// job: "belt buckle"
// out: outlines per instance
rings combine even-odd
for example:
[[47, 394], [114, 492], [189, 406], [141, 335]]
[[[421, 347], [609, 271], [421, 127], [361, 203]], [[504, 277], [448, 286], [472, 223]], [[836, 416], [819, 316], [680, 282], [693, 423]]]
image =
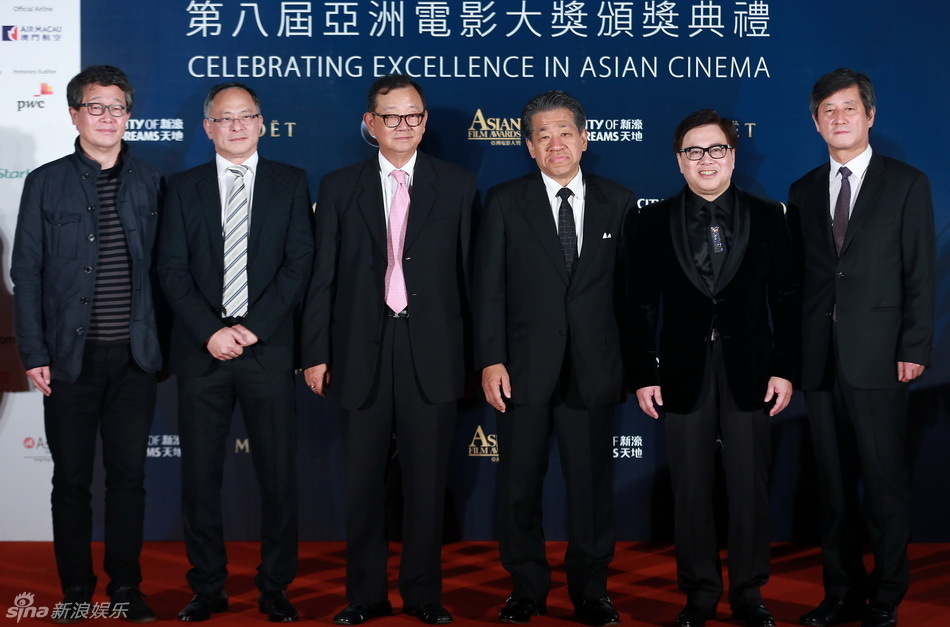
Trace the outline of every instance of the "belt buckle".
[[720, 335], [718, 329], [714, 328], [713, 328], [710, 333], [709, 339], [712, 342], [718, 341], [720, 339]]

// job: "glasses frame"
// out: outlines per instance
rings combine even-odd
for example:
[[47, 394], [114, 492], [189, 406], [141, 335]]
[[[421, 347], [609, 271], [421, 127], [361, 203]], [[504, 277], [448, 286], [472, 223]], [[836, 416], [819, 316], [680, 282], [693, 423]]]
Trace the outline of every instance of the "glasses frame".
[[[705, 148], [697, 146], [692, 146], [683, 148], [677, 151], [685, 156], [687, 160], [694, 161], [698, 161], [702, 159], [704, 155], [708, 154], [713, 159], [722, 159], [729, 153], [726, 151], [733, 149], [732, 145], [722, 144], [717, 144]], [[698, 150], [702, 151], [699, 155], [694, 158], [689, 155], [689, 152], [694, 150]], [[713, 155], [711, 151], [715, 149], [721, 149], [724, 153], [720, 156]]]
[[259, 112], [255, 114], [250, 114], [228, 117], [215, 118], [211, 117], [204, 118], [214, 123], [230, 126], [234, 121], [238, 121], [243, 125], [248, 125], [253, 120], [262, 116]]
[[[90, 115], [96, 117], [102, 116], [108, 109], [110, 116], [118, 118], [124, 116], [130, 112], [129, 108], [125, 105], [117, 104], [107, 104], [93, 102], [89, 103], [80, 103], [77, 108], [85, 108]], [[94, 112], [93, 107], [97, 107], [101, 110], [97, 113]], [[114, 113], [119, 110], [118, 114]]]
[[[374, 116], [382, 119], [383, 124], [388, 128], [398, 128], [404, 121], [409, 127], [414, 128], [420, 126], [424, 121], [427, 110], [424, 109], [421, 113], [399, 114], [381, 114], [373, 111], [369, 112]], [[395, 125], [388, 124], [386, 120], [388, 118], [399, 118]], [[419, 116], [419, 121], [415, 124], [409, 123], [409, 118]]]

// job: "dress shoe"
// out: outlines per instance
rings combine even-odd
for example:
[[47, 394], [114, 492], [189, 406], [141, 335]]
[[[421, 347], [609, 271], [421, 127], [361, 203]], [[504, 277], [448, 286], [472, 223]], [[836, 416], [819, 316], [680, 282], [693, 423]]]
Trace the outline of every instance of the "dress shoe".
[[262, 593], [259, 597], [259, 611], [264, 614], [267, 614], [269, 622], [294, 622], [298, 620], [299, 616], [297, 611], [288, 599], [284, 591], [279, 590]]
[[424, 623], [432, 625], [444, 625], [453, 622], [453, 618], [449, 612], [440, 604], [427, 604], [418, 607], [410, 606], [404, 606], [403, 613], [412, 616], [416, 617]]
[[117, 588], [110, 596], [110, 613], [114, 616], [123, 617], [127, 622], [140, 623], [147, 623], [156, 621], [156, 616], [153, 610], [144, 602], [142, 594], [138, 588], [133, 586]]
[[733, 618], [744, 621], [747, 627], [775, 627], [776, 623], [773, 615], [761, 604], [750, 604], [733, 611]]
[[875, 603], [867, 608], [864, 615], [862, 623], [862, 627], [897, 627], [897, 607], [884, 604]]
[[211, 618], [212, 613], [218, 613], [228, 611], [228, 598], [226, 593], [222, 591], [218, 593], [203, 593], [195, 594], [193, 598], [179, 613], [178, 617], [180, 621], [198, 622], [205, 621]]
[[90, 607], [93, 594], [93, 589], [89, 587], [79, 586], [75, 586], [64, 589], [64, 597], [59, 612], [54, 611], [51, 620], [53, 623], [62, 624], [71, 624], [80, 622], [88, 616], [81, 611], [77, 612], [77, 608], [82, 605], [86, 607]]
[[716, 616], [716, 612], [714, 608], [705, 608], [687, 605], [679, 614], [675, 622], [675, 627], [704, 627], [707, 620], [714, 620]]
[[360, 625], [368, 620], [392, 615], [393, 611], [389, 600], [367, 605], [358, 605], [350, 604], [336, 615], [333, 620], [334, 623], [344, 625]]
[[799, 621], [801, 625], [812, 627], [827, 627], [842, 623], [860, 620], [864, 616], [865, 608], [863, 602], [858, 603], [850, 602], [837, 598], [827, 597], [814, 609], [802, 615]]
[[574, 616], [582, 622], [595, 627], [611, 626], [620, 624], [620, 619], [618, 614], [612, 605], [609, 597], [603, 597], [598, 599], [589, 599], [584, 601], [580, 604], [575, 606], [574, 612]]
[[544, 602], [512, 595], [506, 600], [506, 605], [499, 612], [499, 621], [504, 623], [521, 624], [529, 622], [532, 616], [541, 615], [546, 614], [546, 606]]

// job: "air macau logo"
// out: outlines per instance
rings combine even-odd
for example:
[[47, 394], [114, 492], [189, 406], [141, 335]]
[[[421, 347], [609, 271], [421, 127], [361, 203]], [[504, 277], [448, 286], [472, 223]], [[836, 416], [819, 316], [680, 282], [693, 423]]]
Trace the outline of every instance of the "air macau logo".
[[485, 434], [483, 427], [480, 424], [476, 429], [472, 439], [468, 447], [468, 455], [471, 457], [487, 457], [494, 461], [498, 461], [498, 455], [497, 434]]
[[477, 109], [467, 132], [468, 140], [487, 141], [494, 146], [519, 146], [521, 141], [520, 117], [487, 117], [481, 109]]

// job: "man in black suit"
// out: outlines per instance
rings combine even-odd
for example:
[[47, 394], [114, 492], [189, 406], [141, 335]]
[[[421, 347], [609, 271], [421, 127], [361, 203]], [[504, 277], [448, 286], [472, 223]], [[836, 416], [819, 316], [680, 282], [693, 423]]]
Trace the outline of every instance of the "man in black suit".
[[[908, 384], [920, 376], [930, 361], [935, 299], [935, 237], [929, 181], [922, 172], [871, 150], [868, 137], [876, 114], [873, 84], [868, 76], [843, 67], [820, 78], [812, 89], [810, 104], [815, 126], [829, 148], [830, 160], [793, 183], [788, 196], [793, 229], [801, 241], [803, 264], [803, 374], [801, 386], [805, 394], [822, 495], [820, 517], [825, 597], [817, 608], [801, 616], [801, 624], [820, 627], [861, 618], [865, 627], [891, 627], [897, 624], [897, 608], [909, 585], [907, 548], [910, 526], [910, 491], [906, 439]], [[874, 552], [874, 570], [868, 575], [863, 562], [863, 530], [858, 480], [863, 482], [863, 506], [867, 535]]]
[[636, 224], [632, 218], [624, 228], [628, 258], [628, 292], [632, 298], [631, 375], [641, 410], [658, 419], [658, 406], [663, 406], [675, 508], [674, 535], [679, 588], [687, 595], [686, 606], [675, 620], [678, 627], [698, 627], [713, 617], [723, 589], [714, 516], [713, 497], [717, 450], [720, 446], [728, 498], [729, 600], [733, 616], [751, 627], [775, 626], [773, 615], [763, 606], [760, 588], [768, 580], [770, 527], [767, 483], [770, 460], [770, 418], [783, 410], [790, 401], [799, 352], [799, 300], [790, 236], [781, 204], [756, 197], [732, 184], [738, 135], [734, 123], [705, 108], [682, 119], [674, 133], [673, 150], [687, 185], [675, 196], [643, 209]]
[[386, 480], [394, 438], [397, 445], [404, 499], [403, 548], [398, 581], [404, 612], [432, 625], [452, 622], [452, 615], [440, 604], [443, 509], [449, 450], [456, 423], [456, 403], [464, 389], [473, 206], [478, 202], [475, 178], [470, 172], [418, 151], [428, 118], [422, 87], [405, 75], [386, 75], [371, 84], [363, 122], [380, 147], [377, 155], [326, 175], [321, 183], [315, 216], [317, 251], [304, 311], [302, 355], [307, 383], [317, 395], [329, 394], [337, 404], [344, 440], [345, 511], [347, 543], [346, 607], [333, 618], [337, 624], [354, 625], [392, 613], [386, 576], [388, 547], [385, 525]]
[[476, 365], [482, 368], [482, 386], [487, 401], [497, 410], [499, 457], [499, 541], [502, 563], [513, 577], [513, 591], [498, 615], [501, 622], [524, 623], [544, 612], [552, 574], [546, 558], [541, 516], [541, 495], [552, 431], [557, 438], [567, 490], [569, 543], [565, 558], [569, 594], [577, 617], [592, 625], [614, 625], [620, 622], [607, 594], [606, 579], [614, 547], [611, 470], [611, 429], [615, 406], [624, 399], [619, 329], [622, 260], [620, 231], [623, 218], [636, 204], [633, 192], [611, 181], [581, 172], [580, 159], [587, 146], [586, 116], [580, 103], [567, 93], [555, 90], [532, 98], [523, 108], [521, 128], [529, 152], [541, 170], [492, 188], [480, 224], [476, 254]]
[[220, 493], [227, 437], [236, 401], [241, 405], [261, 494], [261, 561], [255, 581], [260, 591], [259, 609], [275, 622], [295, 621], [299, 616], [284, 592], [294, 578], [297, 564], [297, 519], [295, 418], [293, 397], [294, 311], [305, 289], [313, 257], [308, 183], [304, 170], [261, 158], [256, 151], [262, 123], [259, 98], [251, 88], [241, 83], [222, 83], [212, 88], [204, 103], [204, 129], [216, 148], [215, 160], [171, 177], [160, 234], [158, 268], [161, 285], [174, 312], [170, 364], [178, 379], [185, 544], [192, 567], [186, 577], [196, 596], [178, 615], [182, 621], [202, 621], [228, 608], [225, 582], [227, 575]]

